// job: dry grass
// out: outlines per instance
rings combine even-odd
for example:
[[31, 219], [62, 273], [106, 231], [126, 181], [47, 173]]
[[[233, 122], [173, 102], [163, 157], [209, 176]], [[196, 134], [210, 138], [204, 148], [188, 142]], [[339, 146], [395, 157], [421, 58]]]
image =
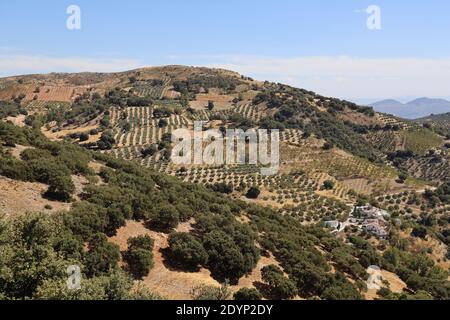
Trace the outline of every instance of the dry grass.
[[90, 168], [94, 170], [96, 174], [99, 174], [101, 170], [101, 169], [105, 167], [104, 165], [95, 161], [92, 161], [88, 164]]
[[[194, 287], [201, 285], [221, 286], [219, 282], [212, 278], [209, 270], [203, 268], [196, 272], [185, 272], [171, 268], [165, 261], [162, 251], [168, 248], [168, 235], [163, 233], [153, 231], [146, 228], [142, 222], [131, 221], [127, 221], [126, 226], [119, 229], [116, 236], [110, 238], [110, 241], [118, 245], [121, 251], [127, 251], [127, 240], [131, 237], [142, 235], [148, 235], [154, 239], [154, 266], [149, 275], [144, 278], [141, 283], [150, 290], [166, 298], [174, 300], [183, 299], [191, 299], [191, 292]], [[253, 271], [245, 277], [241, 278], [238, 284], [230, 288], [233, 292], [245, 287], [253, 287], [255, 282], [261, 282], [261, 269], [265, 266], [279, 263], [271, 256], [269, 257], [262, 257]], [[192, 221], [178, 225], [177, 232], [189, 232], [192, 228]]]
[[22, 159], [21, 158], [21, 153], [26, 150], [32, 147], [23, 146], [21, 145], [17, 145], [13, 148], [9, 148], [9, 152], [10, 152], [12, 156], [18, 160]]
[[[381, 274], [383, 280], [388, 282], [389, 284], [389, 288], [392, 292], [397, 293], [401, 293], [407, 286], [397, 275], [388, 271], [382, 269]], [[370, 300], [374, 300], [378, 298], [377, 291], [379, 290], [373, 289], [369, 289], [365, 294], [365, 299]]]
[[218, 92], [214, 92], [212, 89], [208, 94], [196, 94], [196, 100], [190, 102], [190, 107], [197, 110], [204, 110], [207, 106], [209, 101], [213, 101], [215, 106], [214, 110], [226, 110], [232, 108], [232, 102], [234, 97], [230, 95], [223, 95]]
[[[0, 177], [0, 212], [10, 216], [23, 214], [29, 212], [53, 212], [70, 210], [71, 203], [65, 203], [50, 201], [42, 197], [42, 195], [48, 188], [48, 186], [44, 184], [17, 181], [2, 177]], [[52, 206], [50, 210], [43, 208], [46, 206]]]
[[11, 122], [12, 123], [16, 126], [20, 127], [24, 127], [26, 126], [25, 122], [26, 116], [24, 115], [19, 115], [16, 117], [7, 117], [6, 120]]

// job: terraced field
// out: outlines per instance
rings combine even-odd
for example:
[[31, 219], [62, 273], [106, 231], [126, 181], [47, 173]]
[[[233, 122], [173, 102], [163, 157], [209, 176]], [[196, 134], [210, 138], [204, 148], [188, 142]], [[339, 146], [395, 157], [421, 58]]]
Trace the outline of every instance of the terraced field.
[[[166, 118], [154, 118], [153, 113], [156, 107], [128, 107], [124, 109], [114, 108], [111, 109], [111, 119], [117, 147], [142, 146], [158, 143], [163, 135], [179, 128], [188, 128], [193, 122], [186, 117], [181, 115], [172, 115]], [[124, 131], [119, 125], [121, 120], [122, 120], [130, 124], [130, 130]], [[159, 123], [161, 119], [167, 121], [167, 126], [161, 127]]]
[[395, 117], [377, 113], [376, 116], [379, 121], [385, 125], [398, 126], [400, 129], [407, 130], [414, 128], [414, 127], [413, 123], [404, 121]]
[[[245, 199], [244, 195], [251, 186], [257, 186], [261, 191], [258, 203], [276, 208], [281, 214], [291, 215], [306, 223], [316, 222], [322, 219], [342, 219], [348, 215], [348, 205], [354, 203], [360, 195], [383, 194], [392, 190], [399, 173], [388, 165], [379, 165], [336, 148], [328, 150], [324, 147], [325, 141], [314, 136], [307, 138], [301, 129], [288, 129], [280, 132], [282, 146], [281, 155], [280, 174], [271, 177], [262, 176], [258, 166], [189, 166], [182, 168], [169, 162], [164, 154], [166, 146], [159, 149], [149, 155], [145, 155], [150, 146], [161, 146], [163, 138], [177, 128], [192, 128], [194, 121], [207, 121], [211, 126], [216, 127], [227, 124], [229, 118], [238, 114], [256, 124], [269, 114], [265, 103], [255, 105], [241, 94], [239, 103], [232, 99], [238, 92], [229, 93], [221, 95], [220, 90], [213, 89], [208, 93], [196, 94], [203, 99], [209, 95], [218, 97], [218, 103], [227, 103], [226, 107], [219, 107], [209, 110], [205, 107], [182, 110], [180, 101], [167, 98], [173, 90], [172, 79], [164, 76], [161, 81], [149, 79], [143, 80], [125, 81], [127, 85], [131, 82], [131, 93], [141, 97], [151, 97], [156, 105], [141, 107], [110, 107], [109, 114], [115, 145], [108, 152], [116, 157], [136, 162], [143, 166], [178, 177], [185, 181], [209, 185], [221, 183], [231, 186], [234, 191], [232, 196]], [[397, 130], [374, 131], [366, 136], [369, 142], [377, 146], [386, 153], [401, 149], [412, 148], [417, 151], [422, 151], [439, 142], [433, 134], [429, 135], [430, 131], [419, 130], [408, 122], [387, 115], [377, 114], [371, 121], [378, 124], [397, 126]], [[424, 175], [446, 179], [445, 164], [438, 166], [436, 172], [426, 171], [425, 158], [422, 163], [411, 164], [411, 170], [417, 170], [419, 178]], [[155, 116], [155, 110], [164, 107], [172, 109], [170, 116], [165, 117]], [[33, 101], [28, 104], [31, 109], [44, 109], [47, 105], [41, 101]], [[355, 113], [353, 118], [363, 121], [365, 116], [361, 113]], [[334, 186], [328, 190], [324, 188], [325, 182], [331, 182]], [[327, 112], [326, 108], [321, 104], [322, 112]]]
[[450, 206], [446, 205], [438, 205], [433, 208], [428, 206], [421, 193], [418, 193], [414, 191], [405, 191], [405, 192], [390, 194], [376, 198], [379, 206], [391, 212], [396, 216], [415, 221], [419, 220], [422, 213], [429, 214], [433, 214], [435, 218], [450, 211]]
[[450, 160], [448, 157], [433, 156], [429, 157], [421, 157], [417, 159], [410, 159], [407, 163], [406, 167], [411, 174], [417, 178], [427, 180], [440, 181], [444, 182], [450, 180]]
[[397, 141], [399, 141], [398, 137], [392, 132], [388, 132], [382, 131], [380, 132], [374, 132], [367, 135], [366, 136], [369, 142], [375, 146], [380, 150], [384, 151], [385, 152], [392, 152], [396, 150], [398, 145]]
[[32, 100], [33, 101], [25, 102], [26, 109], [32, 112], [40, 112], [48, 110], [54, 108], [69, 108], [70, 104], [67, 102], [48, 101]]
[[[238, 192], [244, 192], [251, 186], [258, 186], [262, 192], [258, 203], [274, 207], [282, 214], [288, 214], [298, 218], [303, 222], [307, 223], [319, 221], [327, 216], [334, 218], [342, 217], [348, 213], [348, 208], [343, 202], [336, 200], [331, 197], [325, 197], [318, 194], [321, 188], [321, 184], [325, 179], [327, 175], [322, 174], [310, 176], [302, 172], [295, 172], [288, 174], [282, 174], [274, 176], [262, 176], [260, 173], [260, 168], [256, 166], [222, 166], [224, 167], [200, 168], [193, 168], [181, 171], [177, 171], [175, 174], [186, 182], [200, 183], [206, 185], [210, 185], [218, 183], [224, 183], [231, 186]], [[336, 188], [336, 193], [340, 192], [340, 188]]]
[[450, 113], [446, 113], [446, 114], [437, 115], [433, 115], [429, 117], [421, 119], [418, 119], [417, 122], [423, 125], [426, 124], [430, 125], [431, 127], [439, 130], [443, 133], [446, 134], [450, 134]]
[[428, 130], [424, 129], [420, 129], [416, 130], [409, 130], [401, 132], [401, 136], [404, 141], [405, 149], [410, 150], [420, 155], [424, 155], [426, 151], [432, 148], [442, 145], [443, 139], [432, 132]]
[[247, 103], [248, 104], [242, 104], [231, 109], [231, 111], [240, 114], [244, 117], [255, 121], [259, 121], [264, 115], [263, 111], [261, 110], [260, 106], [255, 106], [251, 104]]
[[133, 89], [135, 93], [139, 96], [144, 97], [150, 97], [154, 99], [161, 99], [164, 95], [170, 84], [171, 79], [167, 77], [162, 80], [162, 84], [160, 85], [155, 85], [151, 82], [153, 81], [145, 82], [139, 82], [133, 86]]

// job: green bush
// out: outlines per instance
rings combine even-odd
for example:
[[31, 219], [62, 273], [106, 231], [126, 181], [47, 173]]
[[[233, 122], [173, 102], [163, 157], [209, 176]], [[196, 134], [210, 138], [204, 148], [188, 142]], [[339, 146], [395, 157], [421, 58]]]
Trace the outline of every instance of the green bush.
[[86, 274], [90, 277], [99, 276], [107, 274], [117, 267], [120, 257], [120, 250], [118, 246], [109, 242], [107, 238], [104, 234], [97, 234], [93, 236], [89, 242], [89, 251], [85, 255], [84, 260], [86, 268]]
[[428, 233], [427, 229], [423, 226], [417, 226], [413, 228], [411, 235], [414, 237], [419, 238], [426, 239]]
[[246, 195], [247, 198], [252, 199], [257, 199], [259, 196], [261, 192], [260, 192], [259, 188], [255, 187], [251, 187], [248, 191]]
[[7, 177], [14, 180], [29, 181], [33, 180], [34, 175], [33, 171], [28, 164], [25, 163], [12, 158], [0, 157], [0, 175]]
[[81, 133], [79, 137], [79, 141], [82, 142], [88, 141], [89, 139], [89, 134], [85, 133]]
[[153, 220], [153, 223], [157, 225], [158, 227], [166, 229], [172, 229], [177, 227], [179, 223], [180, 219], [178, 211], [172, 206], [170, 204], [169, 206], [165, 206], [161, 208], [158, 212], [156, 216]]
[[335, 183], [334, 182], [330, 180], [326, 180], [325, 182], [324, 180], [323, 187], [326, 190], [330, 190], [334, 189], [335, 185]]
[[148, 251], [152, 251], [154, 246], [154, 241], [150, 236], [146, 235], [145, 236], [141, 236], [133, 237], [128, 239], [127, 242], [129, 249], [143, 249]]
[[221, 301], [230, 300], [232, 293], [229, 288], [230, 287], [226, 284], [220, 287], [203, 285], [198, 286], [194, 287], [191, 293], [192, 299], [198, 301]]
[[116, 142], [113, 135], [112, 131], [108, 130], [103, 132], [100, 139], [97, 143], [98, 148], [101, 150], [108, 150], [112, 149]]
[[169, 248], [171, 252], [173, 258], [178, 263], [190, 269], [194, 269], [207, 263], [208, 255], [201, 242], [200, 242], [193, 236], [187, 233], [174, 233], [169, 236]]
[[219, 230], [215, 230], [205, 235], [203, 240], [203, 244], [209, 257], [208, 265], [213, 273], [219, 278], [226, 279], [235, 282], [249, 271], [245, 264], [245, 260], [239, 248], [230, 236], [224, 232]]
[[289, 299], [293, 298], [297, 293], [297, 288], [294, 282], [289, 279], [285, 277], [281, 269], [274, 265], [270, 265], [264, 267], [261, 271], [262, 276], [262, 280], [268, 284], [271, 296], [276, 299], [282, 300]]
[[85, 240], [89, 240], [95, 233], [105, 232], [108, 224], [107, 210], [105, 208], [86, 202], [79, 202], [74, 205], [71, 211], [63, 215], [63, 220], [65, 225], [75, 234], [79, 236]]
[[234, 300], [247, 301], [258, 301], [263, 299], [262, 295], [261, 294], [257, 289], [253, 288], [241, 288], [241, 289], [237, 291], [234, 295]]
[[48, 180], [49, 188], [45, 194], [46, 196], [56, 200], [66, 202], [70, 200], [72, 195], [75, 191], [75, 187], [71, 177], [69, 176], [53, 176]]
[[148, 274], [153, 266], [153, 251], [154, 241], [148, 236], [139, 236], [137, 237], [129, 238], [127, 242], [128, 244], [128, 250], [125, 256], [131, 273], [132, 273], [135, 278], [140, 279]]

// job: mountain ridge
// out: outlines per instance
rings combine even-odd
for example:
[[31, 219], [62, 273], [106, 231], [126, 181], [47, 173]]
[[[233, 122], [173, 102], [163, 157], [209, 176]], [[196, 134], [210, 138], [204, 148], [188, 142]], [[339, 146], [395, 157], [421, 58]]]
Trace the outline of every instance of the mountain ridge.
[[432, 98], [422, 97], [405, 103], [392, 99], [388, 99], [375, 102], [370, 104], [376, 111], [389, 114], [392, 114], [399, 117], [412, 120], [422, 118], [434, 114], [442, 114], [450, 112], [450, 101], [444, 99], [438, 98], [434, 99]]

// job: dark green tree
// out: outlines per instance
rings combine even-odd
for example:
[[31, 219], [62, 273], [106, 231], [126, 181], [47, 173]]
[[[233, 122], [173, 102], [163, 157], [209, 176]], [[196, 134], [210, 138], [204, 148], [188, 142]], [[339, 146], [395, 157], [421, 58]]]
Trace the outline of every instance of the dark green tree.
[[198, 241], [195, 237], [188, 233], [174, 233], [169, 236], [169, 247], [172, 254], [173, 259], [180, 264], [190, 269], [194, 269], [207, 263], [208, 255], [201, 242]]
[[253, 288], [241, 288], [241, 289], [237, 291], [234, 295], [234, 300], [247, 301], [258, 301], [263, 299], [263, 297], [259, 291], [257, 289]]
[[261, 192], [259, 189], [260, 188], [255, 187], [251, 187], [248, 191], [246, 195], [247, 198], [252, 199], [257, 199], [259, 196]]
[[90, 277], [103, 275], [108, 274], [111, 270], [115, 269], [120, 258], [120, 250], [118, 246], [112, 243], [110, 243], [105, 235], [100, 233], [93, 236], [89, 243], [89, 250], [86, 254], [84, 258], [86, 269], [86, 274]]

